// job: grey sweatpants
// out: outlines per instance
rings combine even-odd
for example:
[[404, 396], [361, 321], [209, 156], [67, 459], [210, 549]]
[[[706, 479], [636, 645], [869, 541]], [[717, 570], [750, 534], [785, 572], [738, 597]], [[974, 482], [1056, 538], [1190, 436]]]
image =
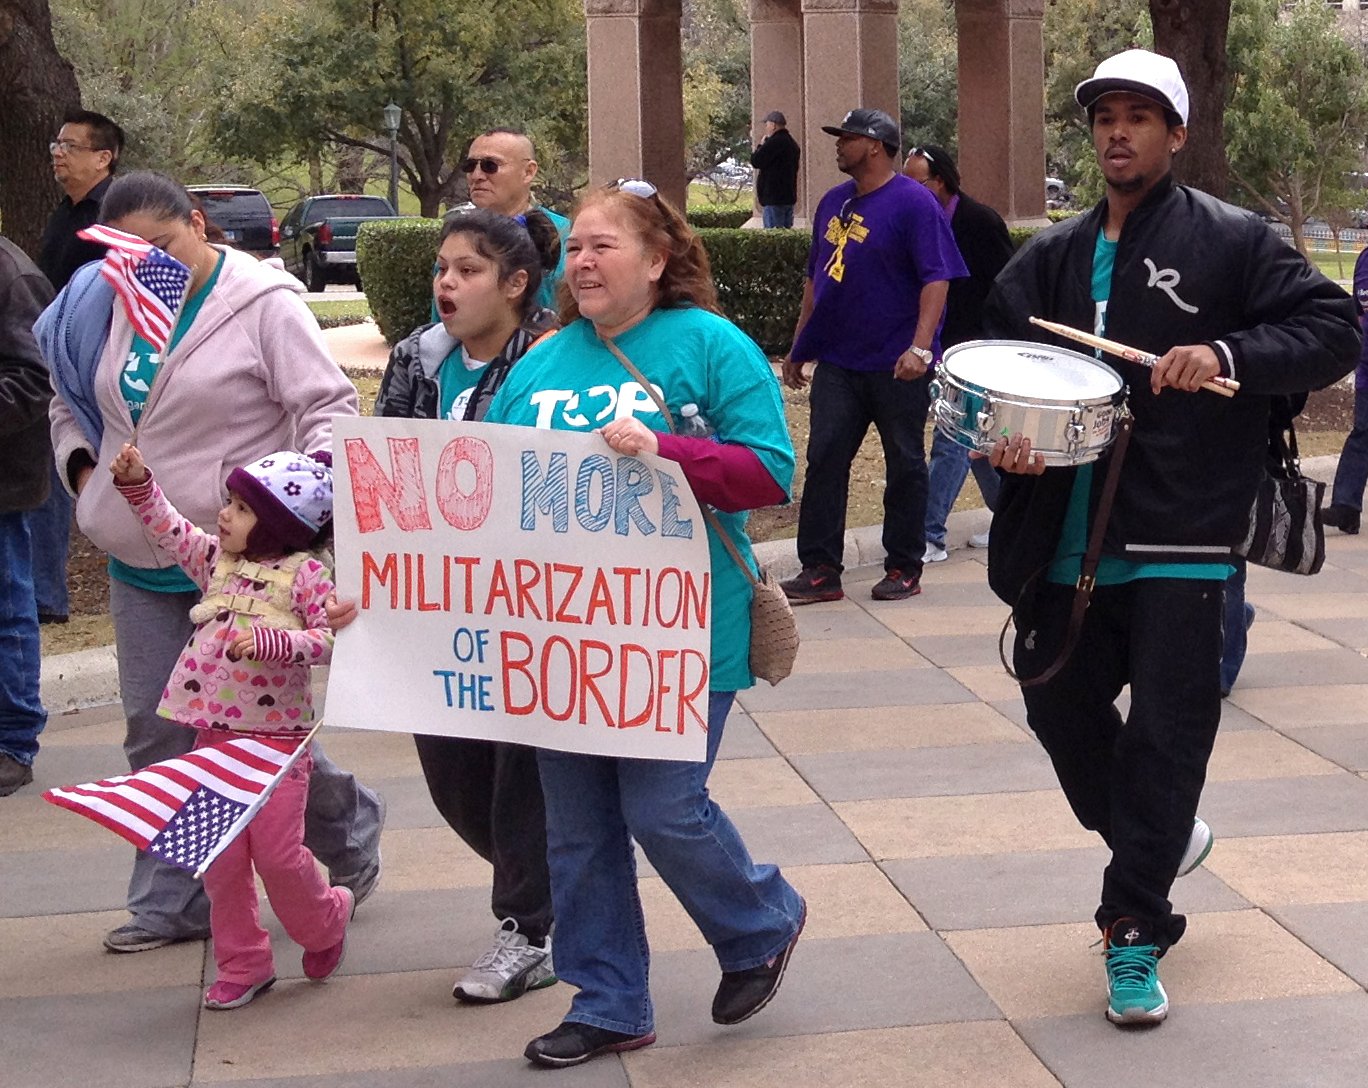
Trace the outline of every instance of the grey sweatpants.
[[[158, 716], [156, 710], [177, 658], [195, 629], [188, 612], [200, 597], [197, 592], [167, 594], [148, 591], [111, 578], [110, 600], [116, 640], [121, 698], [127, 725], [124, 747], [131, 771], [187, 753], [196, 741], [196, 731]], [[345, 882], [376, 863], [382, 820], [381, 798], [331, 762], [316, 743], [311, 747], [314, 763], [305, 818], [305, 844], [329, 870], [333, 883]], [[137, 852], [128, 891], [128, 910], [142, 930], [173, 937], [206, 935], [209, 928], [209, 903], [202, 885], [189, 872], [163, 863], [146, 851]]]

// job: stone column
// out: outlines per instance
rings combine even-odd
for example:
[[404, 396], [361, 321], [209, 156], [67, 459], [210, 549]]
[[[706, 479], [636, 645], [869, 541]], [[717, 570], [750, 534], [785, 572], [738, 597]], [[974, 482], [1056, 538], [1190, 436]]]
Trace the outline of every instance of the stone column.
[[681, 0], [585, 0], [588, 65], [590, 183], [603, 184], [620, 177], [643, 177], [653, 182], [666, 197], [683, 209], [687, 193], [684, 153], [681, 38]]
[[958, 118], [959, 168], [968, 192], [993, 207], [1011, 224], [1045, 223], [1044, 72], [1042, 27], [1044, 0], [957, 0], [959, 113]]
[[[805, 134], [803, 30], [801, 0], [750, 0], [751, 44], [752, 146], [764, 136], [763, 116], [776, 109], [784, 114], [791, 134], [801, 143]], [[807, 196], [802, 165], [808, 154], [804, 144], [799, 176], [795, 221], [807, 217]], [[758, 203], [755, 223], [759, 225]]]
[[899, 114], [896, 14], [899, 0], [802, 0], [803, 46], [804, 124], [799, 137], [803, 147], [802, 175], [812, 207], [828, 189], [845, 178], [835, 167], [834, 138], [822, 132], [820, 126], [838, 124], [848, 111], [857, 107], [880, 108], [897, 120]]

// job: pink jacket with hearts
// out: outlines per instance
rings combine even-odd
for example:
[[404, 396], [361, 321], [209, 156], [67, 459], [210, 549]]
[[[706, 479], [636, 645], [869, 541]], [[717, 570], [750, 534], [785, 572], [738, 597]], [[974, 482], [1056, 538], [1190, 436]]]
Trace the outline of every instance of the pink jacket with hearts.
[[[298, 564], [290, 589], [290, 608], [302, 627], [295, 631], [267, 625], [262, 619], [225, 607], [198, 625], [172, 672], [158, 710], [159, 715], [195, 728], [247, 732], [289, 738], [312, 726], [311, 667], [330, 662], [333, 640], [323, 605], [333, 586], [327, 566], [311, 555]], [[217, 536], [204, 532], [175, 510], [150, 475], [142, 485], [117, 485], [148, 534], [203, 590], [207, 588], [222, 550]], [[224, 593], [265, 602], [271, 598], [270, 586], [235, 574], [224, 587]], [[255, 636], [257, 657], [232, 661], [226, 650], [237, 636], [251, 631]], [[259, 562], [263, 568], [285, 569], [293, 557], [285, 556]]]

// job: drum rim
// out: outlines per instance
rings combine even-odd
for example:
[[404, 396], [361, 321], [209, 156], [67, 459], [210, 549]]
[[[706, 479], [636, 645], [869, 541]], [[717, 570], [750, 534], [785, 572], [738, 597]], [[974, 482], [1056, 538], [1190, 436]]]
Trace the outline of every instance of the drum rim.
[[[1074, 350], [1036, 341], [982, 338], [959, 343], [944, 350], [937, 370], [950, 363], [954, 355], [971, 348], [990, 346], [1039, 350], [1043, 349], [1088, 363], [1110, 374], [1118, 383], [1117, 393], [1125, 398], [1129, 391], [1126, 381], [1116, 369], [1095, 357]], [[1012, 394], [1033, 403], [1060, 403], [1056, 398], [1034, 398], [1027, 394]], [[1089, 403], [1110, 399], [1117, 394], [1110, 393], [1087, 398], [1074, 398], [1080, 402]]]

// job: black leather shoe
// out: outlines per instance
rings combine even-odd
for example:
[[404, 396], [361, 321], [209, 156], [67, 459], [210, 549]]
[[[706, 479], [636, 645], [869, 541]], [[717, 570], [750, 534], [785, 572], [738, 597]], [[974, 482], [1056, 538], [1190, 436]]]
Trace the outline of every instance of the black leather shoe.
[[1349, 535], [1358, 535], [1360, 528], [1361, 513], [1347, 506], [1336, 504], [1332, 504], [1322, 510], [1322, 520], [1325, 525], [1332, 526]]
[[558, 1068], [580, 1064], [602, 1054], [636, 1050], [650, 1045], [656, 1041], [656, 1034], [652, 1031], [640, 1036], [617, 1032], [577, 1022], [565, 1021], [552, 1031], [534, 1039], [527, 1045], [524, 1054], [527, 1059], [535, 1064], [547, 1067]]
[[9, 795], [33, 781], [33, 774], [31, 766], [23, 764], [7, 755], [0, 752], [0, 797]]
[[788, 945], [777, 955], [764, 964], [742, 971], [724, 972], [712, 1005], [712, 1018], [717, 1024], [728, 1025], [739, 1024], [762, 1010], [778, 992], [788, 962], [806, 921], [806, 905], [803, 901], [798, 928]]

